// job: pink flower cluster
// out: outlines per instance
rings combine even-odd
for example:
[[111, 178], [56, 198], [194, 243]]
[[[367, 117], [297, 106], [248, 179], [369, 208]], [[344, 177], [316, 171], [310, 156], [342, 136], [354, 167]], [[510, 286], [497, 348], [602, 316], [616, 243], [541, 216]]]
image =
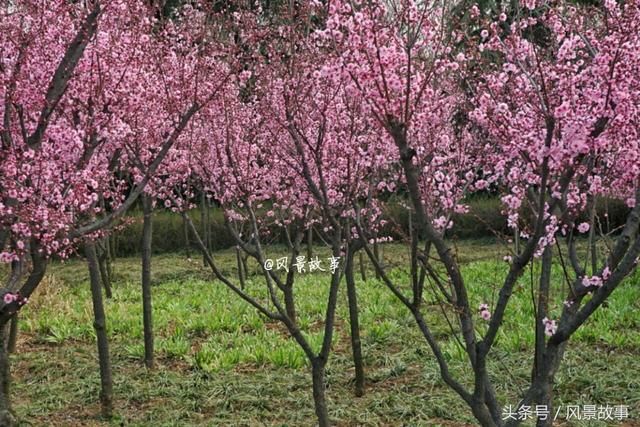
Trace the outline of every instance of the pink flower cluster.
[[483, 303], [479, 305], [479, 312], [482, 319], [486, 321], [489, 321], [491, 317], [491, 312], [489, 311], [488, 304], [484, 303]]
[[557, 322], [546, 317], [542, 320], [542, 321], [545, 328], [545, 335], [549, 336], [549, 337], [556, 333], [557, 329]]
[[592, 286], [596, 287], [600, 287], [603, 285], [603, 281], [602, 277], [598, 276], [594, 276], [588, 277], [590, 276], [584, 276], [582, 280], [582, 282], [583, 286], [588, 287]]
[[17, 303], [19, 307], [28, 303], [28, 298], [22, 298], [19, 292], [15, 293], [10, 292], [6, 292], [3, 296], [3, 302], [6, 304], [10, 304], [16, 302], [18, 302]]

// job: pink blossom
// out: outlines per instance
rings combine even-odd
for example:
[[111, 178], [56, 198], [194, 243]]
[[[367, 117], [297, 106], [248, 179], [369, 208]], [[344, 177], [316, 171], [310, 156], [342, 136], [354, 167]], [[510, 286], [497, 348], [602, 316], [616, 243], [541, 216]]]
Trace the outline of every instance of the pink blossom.
[[550, 336], [551, 336], [556, 333], [557, 329], [557, 324], [555, 320], [548, 319], [546, 316], [543, 320], [543, 322], [545, 329], [545, 335]]
[[488, 304], [482, 302], [479, 306], [479, 312], [482, 319], [486, 321], [490, 320], [491, 316], [491, 312], [489, 311]]
[[471, 8], [471, 12], [470, 14], [472, 18], [476, 18], [480, 15], [480, 11], [477, 5], [478, 4], [474, 4]]
[[582, 280], [582, 282], [583, 286], [588, 287], [593, 286], [597, 287], [601, 287], [603, 285], [603, 281], [601, 277], [597, 276], [593, 276], [589, 277], [588, 276], [584, 276]]
[[476, 189], [481, 190], [486, 189], [488, 186], [488, 182], [485, 180], [477, 180], [475, 184]]

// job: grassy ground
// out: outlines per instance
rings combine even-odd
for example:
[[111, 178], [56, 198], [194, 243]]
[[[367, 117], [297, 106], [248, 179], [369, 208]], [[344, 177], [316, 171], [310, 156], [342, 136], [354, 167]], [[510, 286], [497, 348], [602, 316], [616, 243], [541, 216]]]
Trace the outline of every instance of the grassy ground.
[[[147, 371], [141, 362], [143, 352], [139, 281], [139, 259], [121, 259], [115, 265], [114, 297], [106, 303], [113, 364], [116, 417], [110, 421], [100, 420], [97, 396], [99, 384], [88, 279], [85, 266], [78, 260], [53, 265], [44, 283], [21, 314], [21, 332], [17, 353], [12, 358], [14, 377], [13, 397], [16, 411], [27, 425], [125, 425], [129, 426], [254, 425], [308, 426], [314, 423], [308, 368], [303, 354], [278, 323], [268, 322], [221, 284], [212, 280], [199, 260], [188, 260], [182, 255], [160, 256], [153, 258], [154, 317], [158, 367]], [[335, 345], [328, 368], [328, 393], [331, 416], [340, 425], [474, 426], [468, 410], [440, 379], [435, 362], [409, 314], [369, 272], [369, 280], [358, 283], [367, 385], [365, 397], [353, 398], [345, 287], [341, 289]], [[640, 425], [640, 280], [637, 274], [623, 285], [570, 344], [556, 381], [557, 405], [628, 405], [631, 417], [626, 425]], [[502, 403], [516, 405], [519, 392], [528, 384], [531, 363], [532, 321], [530, 278], [527, 274], [517, 286], [506, 322], [493, 351], [490, 366]], [[500, 248], [483, 242], [468, 242], [457, 245], [474, 306], [495, 301], [497, 286], [506, 269]], [[301, 326], [315, 347], [321, 342], [322, 316], [329, 277], [328, 273], [302, 275], [296, 284]], [[469, 382], [464, 354], [450, 336], [440, 308], [435, 302], [424, 308], [456, 376]], [[392, 245], [384, 248], [388, 264], [401, 266], [406, 257], [404, 250]], [[218, 253], [224, 272], [235, 274], [233, 253]], [[247, 285], [254, 295], [264, 297], [266, 291], [257, 277]], [[563, 272], [557, 265], [554, 269], [554, 292], [562, 292]], [[406, 281], [406, 273], [398, 266], [391, 275], [399, 281]], [[484, 332], [485, 325], [478, 320], [478, 335]], [[557, 318], [561, 307], [554, 306], [551, 313]], [[563, 425], [605, 425], [568, 422]]]

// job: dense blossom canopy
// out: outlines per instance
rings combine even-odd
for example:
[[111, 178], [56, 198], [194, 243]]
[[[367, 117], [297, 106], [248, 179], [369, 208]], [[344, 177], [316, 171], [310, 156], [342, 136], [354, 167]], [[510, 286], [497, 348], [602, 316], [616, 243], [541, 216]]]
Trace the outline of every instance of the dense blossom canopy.
[[[575, 218], [587, 209], [587, 202], [597, 195], [624, 199], [630, 207], [635, 205], [635, 192], [640, 174], [638, 127], [639, 84], [636, 76], [640, 66], [638, 58], [640, 12], [637, 2], [627, 2], [624, 7], [607, 1], [607, 7], [592, 16], [587, 17], [573, 7], [549, 8], [542, 4], [538, 13], [518, 19], [505, 28], [492, 24], [485, 26], [488, 33], [483, 39], [478, 57], [491, 52], [500, 56], [492, 70], [481, 75], [476, 95], [477, 105], [470, 117], [486, 132], [487, 142], [484, 150], [489, 160], [484, 169], [490, 180], [509, 190], [502, 197], [514, 226], [530, 187], [540, 186], [544, 162], [548, 163], [548, 184], [554, 199], [561, 201], [564, 217], [557, 219], [557, 227], [572, 226]], [[550, 230], [550, 238], [557, 228], [553, 226]], [[545, 27], [547, 32], [535, 31]]]
[[160, 24], [142, 1], [101, 1], [87, 11], [83, 3], [27, 1], [13, 3], [0, 10], [0, 98], [4, 100], [0, 105], [2, 148], [0, 175], [1, 182], [0, 221], [11, 233], [11, 244], [1, 255], [4, 262], [17, 258], [31, 240], [46, 254], [59, 253], [63, 255], [72, 247], [74, 229], [105, 213], [103, 209], [116, 210], [124, 200], [131, 186], [144, 178], [168, 137], [175, 139], [174, 131], [184, 126], [183, 115], [196, 103], [206, 103], [219, 84], [225, 70], [209, 47], [196, 45], [195, 40], [203, 35], [205, 18], [193, 13], [175, 24]]

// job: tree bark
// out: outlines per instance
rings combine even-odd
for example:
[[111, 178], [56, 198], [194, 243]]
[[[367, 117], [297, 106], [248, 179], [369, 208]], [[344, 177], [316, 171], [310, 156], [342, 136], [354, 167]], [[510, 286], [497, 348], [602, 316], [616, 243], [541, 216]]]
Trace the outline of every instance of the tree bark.
[[108, 243], [105, 241], [103, 241], [104, 247], [100, 247], [100, 253], [98, 259], [98, 263], [100, 274], [101, 281], [103, 285], [105, 291], [105, 295], [108, 299], [112, 298], [111, 279], [107, 268], [108, 258], [106, 246]]
[[147, 195], [143, 195], [142, 199], [144, 216], [143, 221], [142, 250], [142, 293], [143, 315], [144, 343], [145, 352], [144, 363], [147, 368], [153, 368], [154, 364], [154, 339], [153, 335], [151, 281], [151, 256], [152, 234], [152, 203], [151, 198]]
[[359, 264], [361, 277], [363, 282], [366, 282], [366, 273], [364, 261], [364, 257], [362, 251], [360, 251], [359, 254]]
[[313, 254], [313, 229], [310, 225], [307, 231], [307, 240], [306, 244], [307, 248], [307, 259], [309, 260], [312, 258]]
[[105, 314], [103, 303], [101, 284], [96, 251], [94, 242], [89, 241], [85, 243], [85, 250], [89, 268], [91, 289], [94, 315], [94, 328], [96, 332], [101, 382], [100, 397], [102, 415], [107, 418], [112, 417], [112, 378]]
[[[551, 246], [547, 246], [544, 250], [542, 257], [542, 270], [540, 276], [538, 300], [537, 307], [535, 331], [536, 331], [535, 344], [534, 369], [532, 383], [541, 380], [543, 368], [545, 347], [545, 334], [544, 330], [543, 319], [547, 317], [552, 265], [553, 259]], [[543, 385], [540, 389], [540, 394], [538, 398], [539, 404], [544, 406], [549, 412], [549, 414], [553, 414], [552, 406], [553, 400], [551, 383], [543, 381]], [[545, 421], [541, 416], [537, 421], [537, 427], [547, 427], [552, 425], [554, 417], [548, 416]]]
[[115, 259], [117, 256], [117, 251], [118, 241], [117, 234], [113, 234], [109, 239], [110, 245], [111, 243], [110, 255], [111, 259]]
[[535, 350], [534, 365], [532, 381], [541, 374], [543, 359], [545, 348], [545, 334], [543, 320], [547, 316], [548, 306], [548, 298], [550, 287], [552, 260], [552, 248], [548, 245], [544, 250], [541, 261], [542, 264], [539, 282], [538, 298], [535, 316]]
[[0, 426], [12, 427], [17, 425], [17, 421], [12, 411], [10, 401], [10, 386], [11, 380], [9, 355], [4, 345], [5, 339], [6, 324], [0, 325], [0, 347]]
[[245, 288], [245, 272], [244, 265], [240, 248], [237, 245], [235, 249], [236, 255], [236, 259], [238, 271], [238, 275], [240, 284], [240, 289], [244, 290]]
[[[203, 241], [205, 248], [209, 251], [208, 237], [208, 233], [206, 215], [205, 208], [206, 210], [206, 199], [204, 191], [201, 193], [200, 214], [202, 231]], [[203, 254], [203, 265], [206, 266], [207, 264], [205, 256]]]
[[320, 427], [330, 427], [331, 423], [329, 418], [327, 405], [326, 402], [326, 388], [324, 374], [325, 376], [325, 363], [318, 359], [312, 360], [312, 382], [315, 411], [318, 421]]
[[207, 239], [207, 247], [210, 253], [213, 249], [213, 241], [211, 232], [210, 203], [210, 202], [205, 196], [206, 221]]
[[241, 257], [242, 265], [244, 271], [245, 279], [248, 277], [249, 273], [248, 274], [248, 269], [247, 260], [248, 258], [246, 254], [241, 253]]
[[112, 237], [108, 235], [105, 238], [106, 261], [106, 268], [109, 279], [111, 281], [113, 274], [112, 264], [114, 257], [113, 258], [112, 241]]
[[191, 252], [189, 234], [188, 226], [186, 221], [183, 217], [183, 232], [185, 244], [185, 249], [187, 258], [191, 258]]
[[594, 196], [592, 203], [590, 211], [589, 226], [590, 224], [589, 237], [589, 246], [591, 262], [591, 274], [593, 275], [597, 274], [597, 262], [598, 264], [597, 255], [597, 249], [595, 224], [596, 206], [596, 199]]
[[15, 353], [18, 333], [19, 329], [18, 318], [18, 313], [16, 312], [12, 317], [10, 323], [9, 335], [7, 342], [7, 349], [8, 353]]
[[293, 285], [286, 285], [283, 287], [283, 291], [285, 302], [285, 307], [286, 313], [289, 318], [293, 324], [297, 324], [297, 316], [295, 306], [295, 302], [293, 289]]
[[351, 342], [355, 372], [355, 394], [358, 398], [364, 395], [364, 386], [365, 378], [362, 355], [357, 298], [356, 286], [354, 278], [354, 271], [353, 261], [354, 253], [350, 252], [347, 256], [345, 271], [348, 305], [349, 309]]
[[[374, 255], [376, 259], [381, 266], [383, 265], [382, 261], [380, 258], [380, 251], [378, 241], [377, 243], [377, 239], [373, 244], [373, 249]], [[380, 280], [380, 275], [376, 268], [375, 275], [376, 275], [376, 279]]]

